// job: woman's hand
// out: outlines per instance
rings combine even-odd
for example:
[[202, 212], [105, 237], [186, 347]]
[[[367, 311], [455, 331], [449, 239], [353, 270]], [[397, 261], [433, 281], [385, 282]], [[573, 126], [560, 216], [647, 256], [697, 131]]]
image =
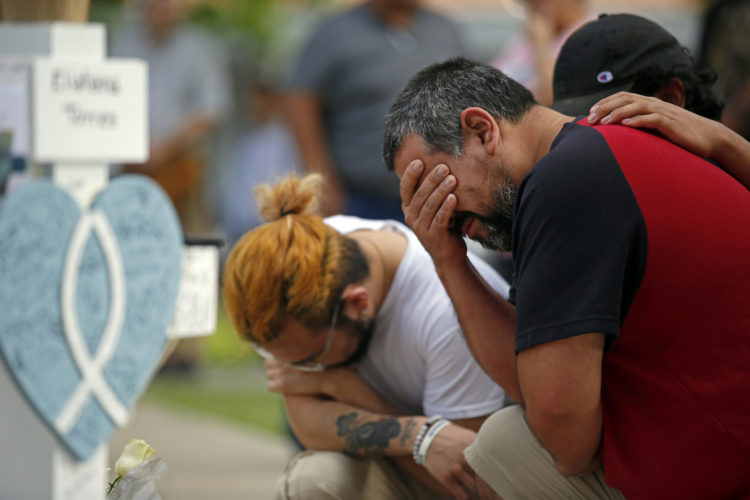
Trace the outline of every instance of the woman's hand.
[[620, 123], [627, 126], [652, 129], [657, 131], [666, 138], [684, 148], [704, 158], [713, 158], [714, 145], [720, 139], [716, 137], [724, 127], [720, 123], [690, 112], [683, 108], [656, 98], [625, 92], [620, 92], [601, 100], [592, 107], [588, 119], [589, 123], [615, 124]]
[[672, 142], [699, 156], [713, 160], [748, 189], [750, 189], [750, 142], [720, 122], [703, 117], [678, 106], [658, 99], [625, 92], [619, 92], [600, 101], [592, 107], [588, 119], [589, 123], [615, 124], [620, 123], [627, 126], [653, 129]]

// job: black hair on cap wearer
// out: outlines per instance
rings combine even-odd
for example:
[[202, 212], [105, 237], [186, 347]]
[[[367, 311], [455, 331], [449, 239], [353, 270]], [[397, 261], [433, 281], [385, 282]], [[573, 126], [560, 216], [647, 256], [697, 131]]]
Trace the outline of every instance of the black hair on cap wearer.
[[687, 50], [679, 44], [676, 38], [655, 22], [633, 14], [601, 14], [598, 19], [585, 24], [573, 33], [562, 46], [555, 65], [553, 81], [554, 101], [551, 108], [570, 115], [588, 114], [590, 107], [601, 99], [617, 92], [630, 90], [635, 80], [648, 70], [659, 69], [667, 72], [678, 66], [693, 66], [693, 62]]

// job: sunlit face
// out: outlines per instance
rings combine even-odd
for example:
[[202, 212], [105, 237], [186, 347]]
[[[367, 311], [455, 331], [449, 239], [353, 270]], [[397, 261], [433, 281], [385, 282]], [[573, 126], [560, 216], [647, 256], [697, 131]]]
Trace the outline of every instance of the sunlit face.
[[365, 354], [375, 325], [372, 321], [368, 322], [352, 320], [342, 314], [335, 321], [334, 325], [316, 334], [294, 319], [287, 320], [277, 338], [272, 341], [261, 349], [256, 349], [263, 357], [271, 357], [292, 367], [306, 371], [320, 371], [328, 367], [351, 364], [360, 360]]
[[459, 235], [465, 235], [488, 248], [496, 250], [506, 250], [510, 248], [513, 209], [515, 201], [516, 190], [502, 161], [496, 158], [481, 156], [481, 152], [467, 152], [458, 158], [444, 153], [436, 153], [430, 154], [423, 140], [417, 136], [411, 135], [404, 140], [394, 159], [394, 169], [400, 180], [408, 166], [415, 158], [424, 161], [425, 167], [419, 182], [438, 165], [445, 164], [457, 181], [456, 187], [453, 192], [457, 199], [457, 205], [452, 220], [452, 230]]

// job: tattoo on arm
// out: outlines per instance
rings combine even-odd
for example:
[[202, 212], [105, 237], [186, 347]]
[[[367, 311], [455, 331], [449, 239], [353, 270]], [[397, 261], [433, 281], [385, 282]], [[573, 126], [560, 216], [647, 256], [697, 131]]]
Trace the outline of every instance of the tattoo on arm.
[[386, 418], [376, 421], [363, 421], [357, 412], [353, 412], [346, 415], [341, 415], [336, 422], [338, 436], [345, 439], [344, 453], [360, 457], [364, 456], [383, 455], [391, 439], [397, 437], [401, 431], [401, 426], [396, 418]]

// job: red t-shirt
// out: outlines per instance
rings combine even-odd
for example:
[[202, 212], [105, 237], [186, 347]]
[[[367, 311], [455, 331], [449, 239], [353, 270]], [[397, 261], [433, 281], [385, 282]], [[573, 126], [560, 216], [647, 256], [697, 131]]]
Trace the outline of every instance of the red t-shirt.
[[533, 168], [520, 187], [514, 229], [514, 258], [517, 273], [511, 295], [517, 306], [517, 349], [588, 332], [605, 332], [608, 338], [602, 373], [604, 425], [601, 453], [608, 485], [620, 489], [628, 499], [742, 498], [750, 495], [750, 191], [715, 166], [650, 133], [619, 126], [590, 127], [583, 121], [565, 126], [548, 155]]

